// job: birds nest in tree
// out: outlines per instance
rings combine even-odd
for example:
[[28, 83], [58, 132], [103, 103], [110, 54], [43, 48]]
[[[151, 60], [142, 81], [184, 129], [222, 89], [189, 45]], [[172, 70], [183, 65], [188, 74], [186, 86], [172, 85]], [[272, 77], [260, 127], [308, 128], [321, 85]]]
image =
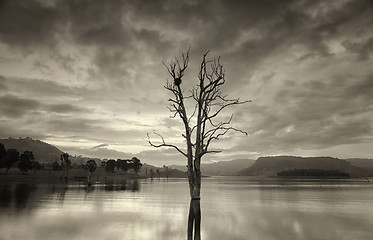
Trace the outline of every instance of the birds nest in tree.
[[181, 78], [175, 78], [174, 80], [174, 84], [177, 86], [179, 86], [180, 85], [182, 81]]

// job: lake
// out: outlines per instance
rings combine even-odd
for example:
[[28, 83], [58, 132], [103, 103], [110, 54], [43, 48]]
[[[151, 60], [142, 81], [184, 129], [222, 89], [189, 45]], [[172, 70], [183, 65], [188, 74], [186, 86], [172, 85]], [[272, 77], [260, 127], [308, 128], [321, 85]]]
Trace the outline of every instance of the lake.
[[[182, 179], [145, 179], [106, 183], [97, 183], [90, 187], [82, 183], [10, 183], [0, 182], [0, 240], [27, 239], [32, 240], [46, 239], [57, 240], [67, 239], [71, 240], [98, 239], [102, 240], [137, 239], [186, 239], [187, 221], [190, 201], [187, 179]], [[296, 180], [273, 178], [236, 177], [211, 177], [202, 179], [201, 203], [202, 219], [202, 239], [210, 240], [223, 239], [256, 239], [260, 240], [283, 239], [309, 240], [314, 239], [347, 239], [362, 240], [371, 239], [373, 222], [373, 185], [360, 180], [320, 180], [316, 179]]]

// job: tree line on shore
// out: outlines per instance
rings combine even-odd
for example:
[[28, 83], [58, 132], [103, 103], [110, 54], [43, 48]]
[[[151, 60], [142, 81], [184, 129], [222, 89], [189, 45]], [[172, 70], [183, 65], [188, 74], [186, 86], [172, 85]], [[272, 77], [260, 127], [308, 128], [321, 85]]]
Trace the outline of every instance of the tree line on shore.
[[[34, 155], [32, 151], [24, 151], [23, 153], [19, 153], [16, 149], [5, 149], [4, 145], [0, 143], [0, 169], [5, 168], [8, 174], [9, 169], [13, 167], [17, 167], [22, 173], [26, 174], [28, 170], [42, 170], [63, 171], [65, 176], [68, 177], [68, 172], [73, 166], [68, 153], [63, 153], [60, 157], [60, 161], [58, 162], [56, 161], [52, 163], [40, 163], [36, 161]], [[114, 160], [102, 161], [100, 165], [108, 172], [114, 173], [116, 169], [127, 172], [127, 171], [132, 170], [137, 174], [140, 170], [142, 166], [141, 162], [138, 158], [134, 157], [131, 159], [120, 159]], [[97, 168], [97, 164], [95, 160], [89, 158], [85, 165], [77, 166], [82, 168], [86, 170], [90, 173], [94, 172]]]
[[118, 170], [119, 170], [127, 172], [127, 171], [132, 169], [136, 174], [139, 172], [142, 166], [142, 164], [140, 160], [138, 158], [134, 157], [130, 160], [126, 159], [117, 159], [116, 161], [112, 159], [110, 160], [101, 162], [101, 166], [104, 167], [107, 172], [115, 173], [116, 168]]
[[7, 173], [11, 167], [17, 166], [21, 172], [25, 173], [29, 170], [39, 170], [43, 169], [43, 165], [36, 161], [35, 160], [34, 155], [32, 151], [24, 151], [24, 152], [20, 154], [16, 149], [5, 149], [4, 145], [0, 143], [0, 169], [5, 167]]

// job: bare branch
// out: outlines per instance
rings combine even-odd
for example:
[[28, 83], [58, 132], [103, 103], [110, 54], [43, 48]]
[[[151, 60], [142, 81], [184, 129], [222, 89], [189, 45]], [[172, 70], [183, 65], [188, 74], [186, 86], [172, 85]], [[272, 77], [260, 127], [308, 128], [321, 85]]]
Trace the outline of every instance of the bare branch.
[[223, 151], [217, 150], [213, 150], [209, 151], [202, 151], [200, 155], [200, 159], [203, 155], [207, 154], [212, 153], [220, 153]]
[[188, 120], [188, 125], [190, 123], [191, 119], [195, 116], [197, 108], [198, 108], [198, 104], [196, 104], [194, 108], [194, 110], [191, 116], [190, 116]]
[[242, 103], [238, 97], [238, 99], [228, 100], [221, 97], [218, 97], [225, 102], [223, 103], [222, 103], [220, 108], [213, 114], [208, 117], [207, 119], [211, 119], [215, 117], [224, 109], [229, 106], [236, 105], [244, 104], [252, 101], [250, 100], [246, 101], [242, 101]]
[[150, 137], [148, 132], [147, 135], [148, 139], [147, 141], [151, 146], [156, 148], [165, 147], [171, 147], [175, 149], [179, 152], [186, 157], [187, 157], [187, 154], [185, 153], [176, 146], [171, 144], [167, 144], [164, 139], [161, 135], [155, 132], [154, 133], [154, 134], [160, 137], [162, 141], [162, 143], [157, 145], [151, 142]]

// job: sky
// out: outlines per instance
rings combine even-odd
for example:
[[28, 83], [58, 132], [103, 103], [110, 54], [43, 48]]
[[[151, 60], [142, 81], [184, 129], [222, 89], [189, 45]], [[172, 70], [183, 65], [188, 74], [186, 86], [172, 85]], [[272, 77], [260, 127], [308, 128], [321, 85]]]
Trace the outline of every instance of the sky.
[[232, 132], [211, 145], [211, 150], [222, 150], [219, 154], [206, 155], [202, 161], [207, 163], [242, 158], [255, 159], [261, 156], [278, 155], [319, 156], [373, 158], [373, 2], [364, 0], [296, 1], [259, 0], [255, 1], [215, 0], [168, 1], [70, 0], [1, 0], [0, 5], [0, 138], [32, 137], [49, 143], [72, 155], [105, 158], [129, 158], [136, 156], [143, 162], [156, 165], [186, 164], [186, 159], [173, 149], [153, 149], [146, 140], [148, 132], [155, 143], [160, 140], [154, 132], [161, 134], [167, 142], [184, 148], [182, 121], [170, 117], [168, 98], [172, 97], [163, 85], [171, 78], [162, 62], [167, 63], [190, 48], [190, 61], [181, 85], [186, 92], [197, 83], [198, 70], [203, 54], [209, 50], [208, 59], [220, 58], [226, 73], [226, 82], [223, 91], [231, 97], [253, 102], [227, 109], [221, 117], [233, 115], [232, 126], [246, 131], [248, 135]]

